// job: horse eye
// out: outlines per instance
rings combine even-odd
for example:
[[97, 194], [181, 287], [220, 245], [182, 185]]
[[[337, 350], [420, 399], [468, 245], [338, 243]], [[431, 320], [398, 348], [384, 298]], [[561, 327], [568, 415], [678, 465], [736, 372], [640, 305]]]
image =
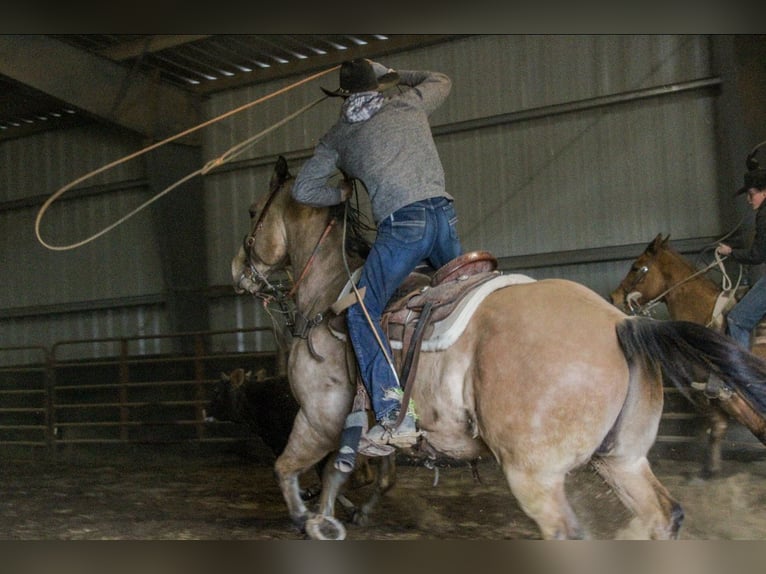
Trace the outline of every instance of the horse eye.
[[249, 209], [248, 211], [251, 219], [255, 218], [257, 214], [257, 211], [254, 209]]

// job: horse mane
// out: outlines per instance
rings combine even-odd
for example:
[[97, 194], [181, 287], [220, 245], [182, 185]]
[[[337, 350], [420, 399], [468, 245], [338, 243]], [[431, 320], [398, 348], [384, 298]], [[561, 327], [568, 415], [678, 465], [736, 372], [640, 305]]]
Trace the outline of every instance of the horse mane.
[[669, 244], [667, 244], [662, 247], [668, 253], [682, 265], [688, 269], [690, 273], [694, 273], [699, 270], [698, 266], [691, 261], [672, 246]]
[[[358, 256], [365, 260], [371, 249], [372, 242], [367, 238], [376, 228], [370, 224], [369, 217], [362, 211], [359, 205], [358, 194], [354, 193], [357, 205], [353, 205], [351, 199], [329, 208], [330, 217], [339, 223], [344, 224], [345, 217], [345, 249], [347, 254]], [[296, 179], [289, 171], [286, 157], [279, 155], [270, 183], [271, 193], [283, 186], [287, 181]], [[356, 185], [354, 181], [354, 190], [356, 193]]]
[[366, 259], [371, 249], [372, 242], [368, 236], [375, 231], [375, 227], [371, 225], [369, 217], [360, 208], [357, 197], [356, 204], [350, 199], [344, 203], [330, 207], [330, 216], [340, 224], [344, 224], [345, 217], [345, 249], [348, 254], [358, 256], [363, 259]]
[[[699, 272], [702, 268], [697, 263], [692, 261], [683, 255], [676, 249], [668, 243], [665, 243], [661, 248], [672, 256], [677, 262], [688, 270], [689, 276]], [[703, 274], [698, 277], [699, 280], [710, 283], [714, 288], [719, 289], [720, 287], [713, 279], [705, 274]]]

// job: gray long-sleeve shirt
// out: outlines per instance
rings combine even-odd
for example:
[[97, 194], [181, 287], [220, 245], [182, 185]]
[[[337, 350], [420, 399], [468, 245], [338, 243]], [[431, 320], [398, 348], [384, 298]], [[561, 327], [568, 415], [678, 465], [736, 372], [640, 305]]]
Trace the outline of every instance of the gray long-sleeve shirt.
[[441, 196], [453, 199], [445, 190], [444, 172], [431, 132], [428, 117], [447, 97], [451, 88], [451, 79], [442, 73], [423, 71], [398, 71], [401, 84], [412, 87], [387, 98], [378, 112], [368, 120], [352, 123], [341, 117], [320, 140], [312, 156], [302, 167], [291, 191], [296, 201], [315, 206], [328, 206], [338, 204], [341, 197], [340, 188], [328, 185], [328, 180], [339, 168], [349, 176], [360, 179], [369, 193], [373, 218], [377, 223], [398, 209], [416, 201]]

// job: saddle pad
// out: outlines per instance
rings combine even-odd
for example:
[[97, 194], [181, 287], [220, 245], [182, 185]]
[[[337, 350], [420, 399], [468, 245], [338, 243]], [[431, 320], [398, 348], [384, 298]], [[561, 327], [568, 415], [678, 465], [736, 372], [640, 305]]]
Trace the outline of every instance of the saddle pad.
[[707, 325], [710, 328], [721, 333], [725, 333], [725, 318], [728, 313], [737, 302], [733, 290], [723, 290], [718, 296], [715, 303], [711, 318]]
[[[434, 324], [433, 332], [429, 338], [423, 340], [421, 350], [429, 352], [444, 350], [453, 344], [463, 332], [468, 322], [479, 305], [487, 296], [499, 289], [514, 285], [534, 282], [535, 280], [525, 275], [517, 274], [501, 275], [481, 285], [461, 301], [453, 313], [441, 321]], [[346, 334], [334, 328], [331, 321], [328, 326], [335, 337], [341, 340], [346, 340]], [[348, 294], [352, 288], [348, 282], [338, 298], [339, 299]], [[392, 349], [400, 350], [402, 345], [400, 341], [391, 342]]]
[[[465, 329], [471, 317], [482, 301], [489, 295], [495, 291], [512, 285], [530, 283], [536, 281], [527, 275], [516, 274], [501, 275], [481, 285], [459, 303], [454, 312], [444, 319], [434, 324], [433, 334], [422, 342], [421, 351], [426, 352], [440, 351], [448, 348], [458, 339]], [[391, 341], [392, 349], [401, 349], [401, 341]]]

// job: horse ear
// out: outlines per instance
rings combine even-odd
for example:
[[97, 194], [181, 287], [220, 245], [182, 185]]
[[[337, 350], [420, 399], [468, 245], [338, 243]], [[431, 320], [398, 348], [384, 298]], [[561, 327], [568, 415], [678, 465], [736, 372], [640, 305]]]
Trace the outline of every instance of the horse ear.
[[269, 187], [271, 191], [275, 190], [282, 185], [285, 181], [291, 177], [287, 165], [286, 159], [280, 155], [276, 163], [273, 174], [270, 179]]
[[662, 242], [662, 246], [665, 247], [667, 247], [668, 241], [669, 243], [670, 235], [669, 233], [664, 239]]
[[275, 166], [274, 174], [280, 181], [284, 181], [290, 177], [290, 175], [286, 159], [280, 155]]
[[663, 238], [660, 232], [652, 241], [648, 246], [645, 251], [650, 252], [654, 252], [658, 250], [662, 245]]
[[232, 379], [231, 378], [227, 373], [223, 372], [221, 372], [221, 380], [223, 381], [228, 382]]

